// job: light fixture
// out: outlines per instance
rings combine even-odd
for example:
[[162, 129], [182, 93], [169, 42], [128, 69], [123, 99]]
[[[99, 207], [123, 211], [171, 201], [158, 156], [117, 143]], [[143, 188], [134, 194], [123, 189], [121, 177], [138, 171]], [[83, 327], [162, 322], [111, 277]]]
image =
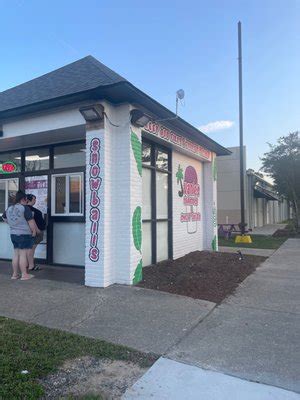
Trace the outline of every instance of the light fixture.
[[103, 119], [104, 112], [104, 108], [102, 105], [98, 104], [96, 105], [83, 107], [79, 109], [80, 112], [87, 122], [95, 122]]
[[138, 109], [134, 109], [130, 111], [131, 117], [131, 123], [136, 126], [140, 127], [144, 127], [151, 119], [151, 118]]
[[[26, 161], [36, 161], [45, 160], [49, 160], [50, 157], [49, 156], [45, 156], [41, 157], [38, 155], [26, 155]], [[14, 159], [19, 160], [21, 160], [21, 157], [14, 157]]]

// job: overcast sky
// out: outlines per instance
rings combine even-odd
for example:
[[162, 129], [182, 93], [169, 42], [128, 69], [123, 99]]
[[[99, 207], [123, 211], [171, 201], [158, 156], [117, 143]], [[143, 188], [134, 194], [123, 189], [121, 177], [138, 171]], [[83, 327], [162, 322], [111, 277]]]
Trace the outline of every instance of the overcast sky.
[[244, 129], [248, 168], [258, 169], [260, 165], [259, 157], [267, 150], [267, 142], [274, 143], [279, 136], [300, 129], [299, 95], [300, 77], [300, 0], [240, 0], [174, 1], [164, 0], [138, 1], [64, 0], [0, 0], [1, 17], [0, 32], [1, 42], [0, 91], [26, 81], [90, 54], [94, 56], [170, 109], [175, 111], [175, 91], [182, 87], [186, 94], [184, 106], [180, 107], [180, 115], [185, 119], [225, 146], [238, 146], [238, 80], [237, 57], [237, 22], [241, 19], [243, 26], [244, 113]]

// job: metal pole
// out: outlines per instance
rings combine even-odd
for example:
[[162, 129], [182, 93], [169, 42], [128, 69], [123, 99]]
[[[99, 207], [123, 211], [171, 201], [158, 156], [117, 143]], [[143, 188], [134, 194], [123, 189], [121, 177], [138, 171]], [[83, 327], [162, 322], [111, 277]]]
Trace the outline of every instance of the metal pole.
[[243, 141], [243, 114], [242, 91], [242, 41], [241, 26], [241, 22], [238, 22], [238, 54], [239, 76], [239, 130], [240, 152], [240, 194], [241, 216], [241, 232], [243, 236], [245, 232], [245, 210], [244, 187], [244, 164]]

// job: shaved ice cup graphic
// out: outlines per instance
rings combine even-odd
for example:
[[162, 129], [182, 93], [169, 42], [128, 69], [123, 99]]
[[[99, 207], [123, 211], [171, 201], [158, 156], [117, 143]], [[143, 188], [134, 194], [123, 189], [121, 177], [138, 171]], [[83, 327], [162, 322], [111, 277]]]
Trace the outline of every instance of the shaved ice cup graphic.
[[187, 223], [187, 232], [190, 234], [196, 233], [198, 226], [198, 220], [200, 220], [200, 213], [198, 212], [198, 208], [200, 192], [200, 187], [198, 183], [198, 178], [197, 173], [194, 167], [188, 166], [185, 171], [184, 177], [183, 188], [183, 195], [184, 195], [183, 199], [185, 207], [186, 214], [187, 220], [186, 225]]

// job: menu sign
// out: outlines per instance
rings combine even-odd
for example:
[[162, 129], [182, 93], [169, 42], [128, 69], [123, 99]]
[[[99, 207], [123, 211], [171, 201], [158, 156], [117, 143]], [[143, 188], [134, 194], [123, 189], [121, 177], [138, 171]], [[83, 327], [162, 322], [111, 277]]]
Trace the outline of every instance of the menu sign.
[[43, 214], [47, 214], [47, 208], [48, 186], [48, 176], [46, 175], [44, 176], [40, 176], [26, 177], [25, 180], [25, 190], [27, 194], [32, 194], [36, 197], [36, 201], [35, 208], [39, 209]]

